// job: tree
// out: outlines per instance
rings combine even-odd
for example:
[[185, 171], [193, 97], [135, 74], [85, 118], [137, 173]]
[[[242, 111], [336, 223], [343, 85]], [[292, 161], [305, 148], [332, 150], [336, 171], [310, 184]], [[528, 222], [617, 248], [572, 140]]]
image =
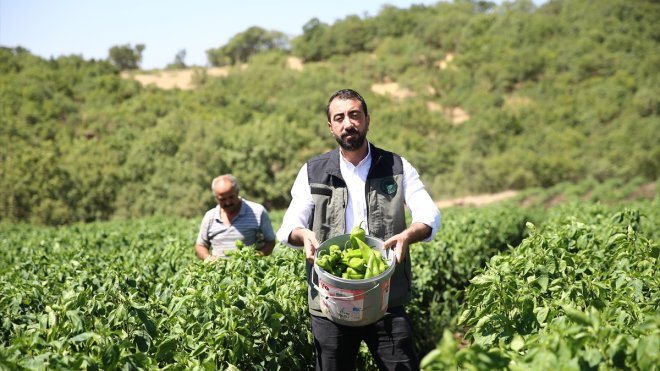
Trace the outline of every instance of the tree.
[[232, 65], [238, 63], [244, 63], [253, 55], [275, 49], [284, 50], [289, 50], [289, 41], [287, 36], [281, 32], [277, 31], [268, 31], [262, 28], [254, 26], [249, 28], [245, 31], [234, 36], [226, 45], [216, 49], [211, 49], [207, 50], [207, 57], [211, 65], [215, 66]]
[[134, 49], [130, 44], [112, 47], [109, 51], [109, 61], [122, 70], [138, 69], [142, 59], [142, 53], [145, 48], [145, 44], [137, 44]]
[[183, 69], [187, 67], [185, 63], [186, 51], [184, 48], [183, 50], [181, 50], [176, 54], [174, 62], [170, 64], [165, 68], [169, 69]]
[[329, 27], [327, 24], [323, 23], [317, 18], [313, 18], [303, 26], [303, 35], [296, 37], [293, 41], [293, 53], [301, 57], [306, 61], [320, 61], [328, 56], [324, 53], [325, 43], [325, 36]]

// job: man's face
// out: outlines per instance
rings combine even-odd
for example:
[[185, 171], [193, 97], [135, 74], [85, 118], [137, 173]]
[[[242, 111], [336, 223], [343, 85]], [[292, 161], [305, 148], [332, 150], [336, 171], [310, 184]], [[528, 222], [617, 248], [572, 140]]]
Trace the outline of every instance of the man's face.
[[360, 100], [351, 99], [345, 100], [337, 98], [330, 103], [329, 108], [330, 120], [328, 124], [331, 132], [342, 149], [349, 151], [353, 151], [359, 149], [364, 145], [369, 127], [370, 117], [365, 115], [362, 109]]
[[226, 212], [230, 214], [233, 214], [240, 210], [241, 200], [239, 196], [239, 192], [237, 189], [233, 188], [231, 182], [225, 181], [219, 181], [214, 188], [214, 194], [218, 205]]

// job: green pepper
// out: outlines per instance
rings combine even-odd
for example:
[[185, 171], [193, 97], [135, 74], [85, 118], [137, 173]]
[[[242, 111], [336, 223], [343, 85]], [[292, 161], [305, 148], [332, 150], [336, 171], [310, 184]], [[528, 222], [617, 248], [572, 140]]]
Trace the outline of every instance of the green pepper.
[[342, 257], [340, 253], [334, 253], [330, 255], [330, 261], [332, 265], [335, 265], [341, 261], [341, 257]]
[[363, 257], [363, 255], [360, 249], [347, 249], [342, 253], [342, 257], [352, 258], [355, 257]]
[[386, 270], [386, 264], [385, 264], [379, 251], [375, 250], [372, 250], [374, 259], [373, 265], [372, 267], [374, 276], [378, 276]]
[[369, 258], [366, 267], [366, 271], [364, 275], [364, 278], [370, 278], [374, 276], [374, 269], [373, 271], [374, 263], [374, 255], [370, 253]]
[[360, 240], [357, 239], [355, 240], [358, 246], [361, 255], [364, 260], [368, 262], [369, 258], [372, 253], [372, 249], [364, 242]]
[[359, 257], [349, 258], [348, 265], [349, 267], [357, 271], [357, 272], [364, 273], [365, 269], [364, 260]]
[[[361, 279], [365, 278], [364, 274], [363, 274], [359, 272], [350, 267], [349, 267], [345, 270], [347, 271], [343, 274], [342, 275], [343, 278], [354, 279]], [[345, 274], [345, 278], [344, 276]]]
[[359, 225], [355, 226], [351, 231], [349, 239], [354, 249], [358, 248], [358, 246], [356, 240], [359, 241], [366, 243], [366, 232], [361, 226], [364, 221], [361, 221]]
[[320, 258], [316, 260], [317, 265], [327, 271], [330, 272], [332, 271], [332, 267], [330, 263], [330, 257], [329, 255], [325, 255]]
[[388, 266], [380, 253], [377, 253], [378, 259], [377, 259], [379, 271], [380, 272], [379, 274], [383, 273], [386, 269], [387, 271]]

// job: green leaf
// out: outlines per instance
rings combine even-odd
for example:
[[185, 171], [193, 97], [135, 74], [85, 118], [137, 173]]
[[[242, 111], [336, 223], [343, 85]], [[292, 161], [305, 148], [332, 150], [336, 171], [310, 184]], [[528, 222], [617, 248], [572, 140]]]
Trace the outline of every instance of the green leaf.
[[547, 318], [549, 312], [549, 308], [547, 307], [537, 307], [539, 308], [535, 308], [536, 312], [536, 318], [539, 324], [544, 324]]
[[591, 322], [585, 313], [579, 310], [577, 310], [568, 306], [563, 306], [562, 308], [569, 319], [576, 323], [587, 326], [591, 326]]
[[142, 336], [137, 334], [134, 338], [134, 340], [136, 345], [140, 351], [141, 352], [147, 352], [149, 349], [149, 344], [146, 339]]
[[115, 344], [111, 344], [103, 353], [102, 358], [102, 362], [105, 369], [114, 369], [116, 364], [118, 361], [120, 356], [120, 352], [119, 347]]
[[525, 346], [525, 342], [521, 335], [516, 334], [512, 340], [510, 344], [511, 349], [517, 352], [519, 352]]
[[428, 367], [434, 366], [436, 362], [436, 360], [440, 360], [443, 355], [442, 351], [441, 350], [436, 348], [432, 350], [423, 357], [420, 364], [420, 369], [424, 369]]
[[153, 338], [157, 337], [158, 333], [158, 331], [155, 325], [154, 324], [143, 309], [135, 309], [137, 313], [138, 316], [144, 325], [146, 329], [148, 334]]
[[480, 319], [479, 320], [475, 326], [476, 329], [480, 329], [489, 322], [494, 315], [495, 314], [490, 314], [486, 315]]
[[493, 282], [493, 278], [482, 274], [474, 277], [470, 280], [470, 283], [477, 286], [481, 285], [485, 285], [490, 283]]
[[465, 324], [465, 321], [472, 315], [473, 311], [472, 309], [465, 309], [461, 314], [458, 321], [458, 324]]
[[234, 306], [242, 310], [246, 308], [246, 306], [245, 302], [241, 299], [239, 298], [233, 303], [233, 307]]
[[70, 310], [65, 312], [66, 316], [71, 324], [74, 331], [79, 331], [83, 329], [83, 324], [82, 320], [79, 315], [79, 311], [77, 310]]
[[642, 338], [640, 340], [636, 352], [636, 359], [640, 370], [650, 370], [657, 369], [660, 362], [660, 352], [657, 350], [660, 349], [660, 335], [656, 333]]
[[543, 292], [547, 291], [548, 283], [549, 280], [547, 275], [541, 275], [537, 280], [537, 282], [541, 289], [541, 292]]
[[595, 367], [602, 362], [603, 358], [598, 349], [592, 348], [588, 348], [583, 352], [583, 357], [590, 367], [594, 368]]
[[79, 334], [69, 340], [72, 342], [82, 342], [99, 335], [97, 335], [91, 332], [85, 332], [80, 334]]
[[176, 351], [177, 347], [177, 339], [170, 338], [162, 342], [158, 347], [156, 354], [156, 360], [164, 362], [169, 362], [173, 361], [173, 357]]

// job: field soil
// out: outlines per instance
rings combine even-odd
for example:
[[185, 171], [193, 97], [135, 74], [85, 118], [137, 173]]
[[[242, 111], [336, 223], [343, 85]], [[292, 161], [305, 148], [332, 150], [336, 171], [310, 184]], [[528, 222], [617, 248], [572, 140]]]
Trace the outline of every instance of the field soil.
[[441, 200], [436, 202], [436, 204], [440, 209], [449, 207], [460, 206], [481, 206], [490, 204], [508, 199], [514, 197], [519, 193], [517, 191], [509, 190], [507, 191], [491, 194], [484, 194], [468, 196], [457, 198]]

